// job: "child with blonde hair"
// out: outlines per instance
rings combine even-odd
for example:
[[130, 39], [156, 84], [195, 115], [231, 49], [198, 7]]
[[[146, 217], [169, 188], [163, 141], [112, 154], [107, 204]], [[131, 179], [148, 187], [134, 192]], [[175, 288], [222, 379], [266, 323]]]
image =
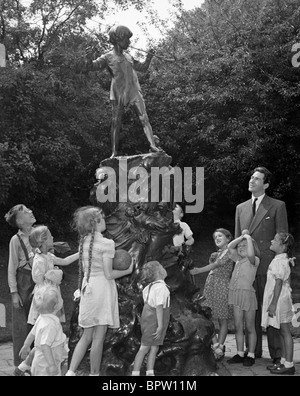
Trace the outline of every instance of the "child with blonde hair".
[[50, 284], [44, 284], [38, 288], [34, 296], [34, 302], [39, 314], [34, 326], [25, 341], [20, 353], [21, 358], [25, 359], [27, 355], [31, 352], [30, 347], [34, 341], [34, 357], [32, 362], [31, 371], [32, 376], [61, 376], [61, 369], [63, 361], [66, 360], [68, 350], [66, 336], [63, 331], [60, 321], [55, 313], [60, 303], [60, 294], [58, 288]]
[[[49, 252], [53, 247], [53, 238], [50, 231], [47, 226], [41, 225], [34, 228], [29, 235], [29, 240], [31, 245], [35, 250], [35, 255], [33, 260], [32, 275], [33, 280], [36, 284], [33, 293], [35, 294], [41, 286], [47, 283], [54, 285], [57, 287], [59, 295], [59, 301], [57, 315], [60, 319], [61, 322], [65, 322], [65, 316], [63, 306], [63, 302], [59, 286], [62, 280], [63, 272], [59, 269], [55, 268], [56, 265], [61, 266], [69, 265], [79, 258], [79, 254], [76, 253], [65, 258], [59, 258]], [[39, 313], [34, 300], [33, 301], [30, 308], [28, 319], [28, 323], [34, 325]]]
[[[258, 306], [255, 290], [253, 286], [258, 266], [260, 261], [259, 258], [260, 253], [256, 243], [249, 234], [247, 230], [244, 230], [241, 236], [235, 239], [228, 244], [228, 248], [230, 256], [235, 263], [235, 265], [229, 286], [229, 292], [228, 299], [229, 305], [233, 305], [233, 311], [235, 328], [235, 332], [237, 348], [237, 354], [227, 361], [230, 364], [241, 363], [248, 368], [255, 363], [255, 350], [257, 338], [255, 327], [255, 317]], [[249, 346], [249, 353], [244, 357], [244, 327], [248, 334]]]
[[87, 206], [78, 209], [74, 215], [74, 226], [80, 236], [79, 251], [79, 282], [80, 298], [78, 324], [84, 329], [81, 337], [75, 348], [69, 369], [65, 376], [75, 376], [75, 373], [87, 350], [91, 343], [90, 358], [90, 376], [99, 376], [103, 350], [106, 333], [108, 328], [116, 328], [120, 327], [118, 301], [118, 294], [115, 279], [131, 274], [133, 269], [133, 261], [128, 269], [124, 270], [117, 270], [113, 269], [113, 260], [115, 253], [115, 244], [113, 240], [105, 238], [102, 234], [106, 229], [105, 216], [103, 212], [99, 207]]
[[142, 269], [142, 280], [149, 284], [143, 289], [143, 295], [144, 305], [141, 320], [141, 327], [142, 335], [140, 348], [135, 358], [132, 376], [140, 376], [140, 369], [145, 358], [147, 355], [147, 367], [146, 376], [154, 376], [154, 368], [156, 356], [159, 350], [159, 346], [163, 344], [170, 318], [170, 292], [164, 280], [167, 275], [167, 273], [163, 266], [157, 261], [152, 261], [145, 264]]
[[262, 321], [261, 325], [265, 329], [270, 326], [280, 329], [282, 357], [280, 363], [267, 367], [272, 374], [291, 375], [295, 375], [295, 367], [293, 361], [293, 340], [289, 325], [292, 321], [294, 313], [293, 308], [290, 283], [290, 278], [291, 272], [290, 265], [294, 265], [294, 258], [291, 258], [294, 239], [292, 235], [288, 233], [277, 233], [271, 243], [270, 250], [275, 251], [275, 256], [269, 266], [267, 274], [267, 281], [264, 293], [262, 313]]

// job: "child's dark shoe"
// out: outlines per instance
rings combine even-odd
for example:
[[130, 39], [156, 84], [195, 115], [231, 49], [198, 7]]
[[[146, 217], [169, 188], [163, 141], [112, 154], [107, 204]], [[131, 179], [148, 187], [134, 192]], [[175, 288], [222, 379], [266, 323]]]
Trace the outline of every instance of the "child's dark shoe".
[[241, 355], [236, 354], [236, 355], [231, 358], [232, 359], [227, 360], [227, 363], [230, 364], [243, 364], [244, 360], [244, 357], [239, 356]]
[[244, 359], [243, 366], [248, 367], [250, 367], [254, 365], [255, 363], [255, 359], [251, 357], [247, 356]]

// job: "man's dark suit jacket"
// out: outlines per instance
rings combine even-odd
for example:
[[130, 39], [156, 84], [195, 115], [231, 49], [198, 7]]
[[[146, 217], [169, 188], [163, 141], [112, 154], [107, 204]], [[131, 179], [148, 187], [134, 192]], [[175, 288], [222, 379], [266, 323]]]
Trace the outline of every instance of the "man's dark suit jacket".
[[270, 196], [265, 195], [254, 217], [252, 217], [252, 201], [251, 199], [240, 204], [236, 207], [235, 226], [235, 238], [241, 235], [244, 229], [248, 229], [251, 236], [257, 243], [261, 253], [259, 266], [257, 271], [257, 275], [266, 274], [270, 263], [274, 257], [274, 253], [270, 249], [270, 242], [278, 232], [288, 232], [288, 223], [285, 202], [268, 197]]

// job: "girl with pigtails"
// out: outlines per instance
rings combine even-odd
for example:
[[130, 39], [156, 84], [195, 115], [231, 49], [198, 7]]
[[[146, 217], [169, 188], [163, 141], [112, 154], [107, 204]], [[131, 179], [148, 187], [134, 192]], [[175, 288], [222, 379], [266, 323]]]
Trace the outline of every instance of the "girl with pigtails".
[[79, 250], [79, 282], [80, 298], [78, 324], [83, 328], [83, 333], [74, 351], [69, 369], [65, 376], [74, 376], [77, 369], [91, 343], [90, 358], [90, 376], [99, 376], [101, 362], [104, 342], [106, 334], [108, 328], [118, 328], [120, 325], [119, 319], [118, 296], [115, 280], [124, 276], [131, 274], [133, 267], [133, 261], [128, 269], [124, 270], [113, 270], [113, 260], [115, 253], [115, 245], [114, 241], [106, 238], [101, 234], [106, 230], [105, 216], [103, 212], [99, 207], [87, 206], [78, 209], [74, 215], [74, 227], [77, 231], [80, 237]]

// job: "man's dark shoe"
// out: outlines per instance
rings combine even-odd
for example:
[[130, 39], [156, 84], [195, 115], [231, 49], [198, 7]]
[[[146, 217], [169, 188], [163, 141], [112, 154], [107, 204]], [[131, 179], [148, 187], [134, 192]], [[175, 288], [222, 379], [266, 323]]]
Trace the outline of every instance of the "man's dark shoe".
[[254, 365], [255, 363], [255, 359], [248, 356], [247, 355], [244, 359], [243, 366], [250, 367]]
[[231, 358], [232, 359], [227, 360], [227, 363], [230, 364], [242, 364], [244, 361], [244, 357], [239, 356], [241, 355], [236, 354], [236, 355]]
[[287, 368], [283, 365], [282, 365], [274, 369], [269, 371], [273, 374], [286, 375], [294, 375], [295, 373], [295, 367]]
[[262, 356], [261, 354], [255, 354], [255, 359], [259, 359], [263, 357]]
[[276, 364], [268, 365], [266, 368], [271, 371], [272, 370], [274, 370], [281, 366], [285, 366], [283, 365], [279, 363], [280, 364]]

